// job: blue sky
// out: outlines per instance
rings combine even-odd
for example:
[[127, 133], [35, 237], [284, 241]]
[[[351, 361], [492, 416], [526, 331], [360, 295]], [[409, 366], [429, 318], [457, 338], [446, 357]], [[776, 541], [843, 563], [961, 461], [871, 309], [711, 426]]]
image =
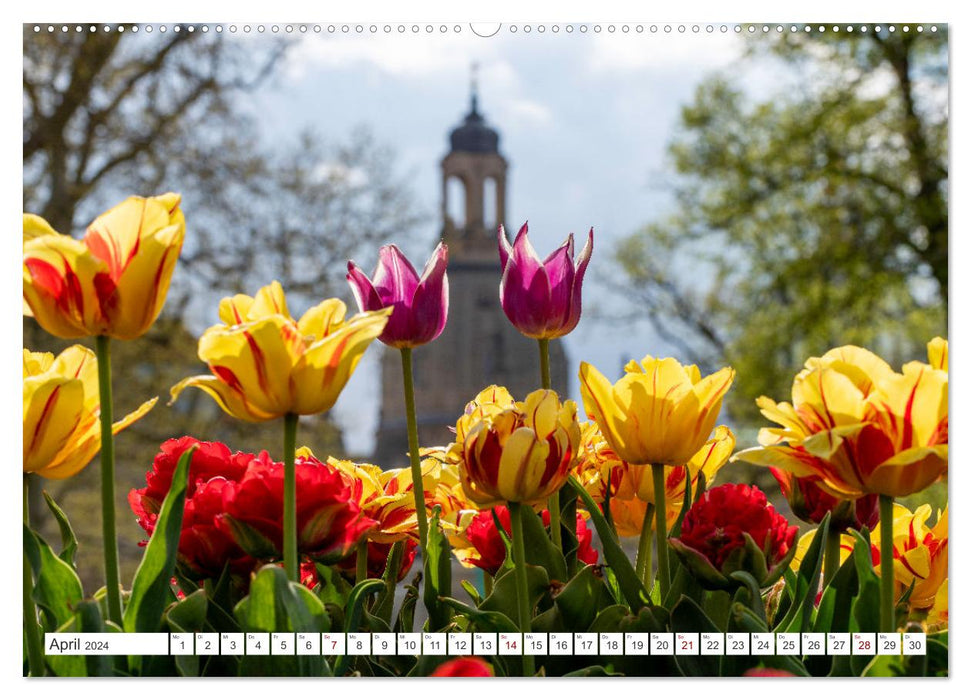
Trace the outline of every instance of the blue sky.
[[[610, 271], [608, 256], [616, 241], [663, 214], [670, 204], [667, 186], [672, 174], [664, 151], [676, 128], [680, 106], [690, 101], [699, 81], [717, 70], [757, 75], [765, 68], [740, 58], [744, 39], [720, 29], [664, 33], [664, 24], [652, 27], [616, 24], [612, 34], [605, 23], [598, 34], [590, 24], [586, 33], [552, 29], [510, 32], [506, 25], [491, 39], [474, 35], [466, 23], [459, 32], [412, 33], [410, 24], [402, 35], [393, 24], [389, 35], [379, 23], [376, 34], [348, 32], [308, 32], [290, 54], [278, 77], [255, 97], [253, 111], [269, 139], [280, 139], [309, 126], [336, 142], [347, 138], [354, 129], [365, 124], [380, 142], [395, 147], [399, 172], [409, 174], [418, 207], [428, 219], [404, 250], [420, 267], [439, 234], [440, 159], [447, 151], [447, 135], [468, 110], [470, 65], [479, 64], [480, 109], [501, 135], [500, 149], [510, 162], [506, 225], [514, 231], [528, 218], [532, 242], [543, 256], [572, 232], [581, 235], [594, 226], [595, 251], [584, 289], [585, 317], [566, 343], [573, 369], [573, 397], [579, 399], [575, 377], [580, 360], [590, 361], [610, 376], [619, 376], [622, 360], [649, 354], [671, 354], [646, 325], [630, 328], [596, 322], [594, 310], [613, 303], [601, 281]], [[377, 413], [377, 390], [376, 353], [369, 352], [336, 410], [350, 452], [369, 452]], [[369, 271], [375, 263], [376, 253], [357, 261]]]

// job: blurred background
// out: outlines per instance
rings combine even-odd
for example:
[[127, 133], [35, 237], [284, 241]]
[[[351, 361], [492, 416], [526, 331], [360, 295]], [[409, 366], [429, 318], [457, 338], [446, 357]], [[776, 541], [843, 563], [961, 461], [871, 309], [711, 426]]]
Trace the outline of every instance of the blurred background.
[[[372, 271], [380, 245], [395, 242], [420, 267], [439, 239], [473, 241], [465, 268], [495, 246], [495, 223], [504, 223], [512, 235], [528, 218], [533, 245], [544, 257], [572, 231], [582, 239], [593, 226], [596, 248], [584, 287], [584, 318], [561, 346], [559, 385], [579, 402], [576, 369], [587, 360], [615, 380], [628, 359], [669, 354], [709, 372], [728, 364], [738, 371], [721, 418], [737, 432], [739, 449], [753, 444], [761, 419], [753, 401], [761, 394], [787, 400], [793, 376], [808, 357], [849, 342], [873, 349], [895, 366], [924, 356], [927, 339], [947, 333], [948, 235], [948, 36], [946, 26], [917, 25], [806, 33], [801, 25], [753, 31], [652, 32], [650, 25], [566, 31], [567, 24], [481, 39], [463, 25], [460, 32], [377, 26], [360, 35], [297, 30], [285, 37], [261, 30], [223, 32], [126, 25], [124, 33], [25, 26], [23, 74], [24, 210], [42, 215], [59, 231], [80, 237], [91, 219], [130, 194], [182, 193], [187, 239], [161, 319], [144, 338], [113, 344], [116, 412], [120, 416], [156, 394], [161, 403], [117, 439], [119, 530], [123, 581], [131, 581], [143, 536], [122, 499], [141, 486], [161, 441], [186, 434], [227, 443], [234, 450], [282, 452], [281, 426], [244, 424], [226, 417], [202, 392], [186, 392], [173, 407], [165, 405], [170, 385], [205, 369], [196, 356], [197, 336], [216, 319], [218, 299], [282, 280], [296, 315], [326, 296], [340, 296], [355, 310], [344, 277], [348, 258]], [[403, 456], [394, 444], [395, 392], [382, 378], [395, 358], [374, 345], [331, 414], [302, 420], [299, 439], [322, 458], [332, 454], [391, 465]], [[478, 358], [460, 351], [459, 331], [444, 335], [428, 368], [418, 367], [418, 386], [436, 387], [435, 363], [454, 362], [480, 387], [500, 380], [515, 367], [536, 364], [535, 351], [505, 343], [496, 273], [491, 301], [485, 281], [452, 265], [452, 304], [489, 332]], [[49, 539], [58, 536], [38, 493], [47, 489], [72, 517], [81, 542], [78, 565], [87, 591], [102, 584], [99, 519], [98, 494], [97, 465], [67, 481], [35, 484], [32, 517]], [[504, 163], [502, 181], [474, 192], [466, 179], [455, 183], [443, 158], [457, 154], [477, 162], [498, 154]], [[450, 383], [427, 398], [440, 412], [424, 411], [440, 430], [473, 394]], [[767, 471], [730, 464], [718, 480], [750, 480], [764, 487], [787, 512]], [[24, 348], [57, 351], [66, 346], [24, 318]], [[471, 118], [496, 144], [454, 138]], [[378, 450], [383, 429], [391, 447]]]

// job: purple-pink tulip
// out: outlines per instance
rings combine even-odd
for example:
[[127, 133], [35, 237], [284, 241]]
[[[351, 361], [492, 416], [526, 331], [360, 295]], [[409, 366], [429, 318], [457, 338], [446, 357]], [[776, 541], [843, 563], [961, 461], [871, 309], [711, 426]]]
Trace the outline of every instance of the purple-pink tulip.
[[420, 278], [415, 269], [396, 245], [388, 245], [381, 248], [373, 282], [353, 261], [349, 261], [347, 279], [361, 311], [371, 311], [391, 306], [394, 310], [379, 339], [387, 345], [397, 348], [414, 348], [436, 339], [444, 329], [448, 314], [448, 280], [446, 272], [448, 257], [447, 245], [440, 243], [428, 261]]
[[541, 261], [527, 238], [528, 224], [524, 224], [510, 247], [503, 226], [499, 228], [499, 252], [503, 271], [500, 286], [500, 301], [507, 318], [523, 335], [538, 339], [552, 339], [568, 334], [576, 327], [581, 315], [581, 290], [583, 278], [593, 249], [593, 228], [589, 232], [587, 241], [578, 258], [574, 262], [574, 242], [572, 232], [560, 247]]

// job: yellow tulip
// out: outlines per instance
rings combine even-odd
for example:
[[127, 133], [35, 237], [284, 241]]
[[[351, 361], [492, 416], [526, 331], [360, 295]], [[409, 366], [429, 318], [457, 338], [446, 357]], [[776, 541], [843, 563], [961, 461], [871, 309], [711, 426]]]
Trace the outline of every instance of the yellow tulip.
[[918, 492], [946, 474], [948, 462], [948, 382], [946, 341], [937, 338], [928, 345], [930, 364], [913, 361], [903, 366], [902, 373], [896, 373], [881, 358], [862, 348], [846, 346], [829, 351], [822, 358], [811, 358], [794, 380], [791, 404], [760, 397], [757, 402], [764, 416], [782, 427], [764, 428], [759, 433], [760, 447], [742, 451], [733, 458], [761, 465], [778, 467], [800, 477], [819, 477], [819, 486], [840, 499], [856, 499], [870, 493], [899, 497]]
[[[450, 453], [459, 457], [459, 469], [463, 491], [470, 500], [483, 508], [506, 502], [534, 504], [547, 498], [565, 484], [574, 465], [579, 448], [580, 436], [576, 404], [570, 400], [561, 403], [556, 393], [549, 390], [536, 390], [523, 401], [509, 404], [483, 402], [472, 407], [457, 423], [456, 441], [450, 448]], [[500, 387], [496, 393], [500, 400], [507, 398], [509, 393]]]
[[181, 195], [169, 193], [149, 198], [131, 197], [101, 215], [88, 227], [85, 237], [80, 241], [57, 232], [43, 218], [30, 214], [23, 215], [23, 284], [24, 314], [33, 316], [48, 333], [66, 339], [101, 335], [130, 340], [145, 333], [161, 312], [185, 233], [184, 217], [179, 207]]
[[733, 382], [734, 370], [726, 367], [703, 379], [696, 365], [683, 366], [673, 358], [657, 359], [647, 355], [641, 362], [631, 361], [625, 367], [626, 374], [613, 386], [593, 365], [581, 362], [580, 387], [587, 415], [598, 424], [605, 438], [618, 457], [630, 464], [685, 464], [707, 441], [717, 420], [723, 398]]
[[186, 387], [195, 386], [209, 394], [227, 414], [246, 421], [261, 422], [291, 414], [310, 415], [328, 410], [333, 406], [369, 344], [380, 335], [391, 312], [390, 308], [359, 314], [345, 320], [346, 305], [336, 298], [325, 300], [309, 310], [297, 321], [290, 316], [282, 287], [278, 281], [259, 290], [255, 296], [238, 295], [221, 300], [219, 313], [222, 324], [211, 327], [199, 338], [199, 358], [208, 365], [213, 374], [187, 378], [171, 389], [172, 402]]
[[[926, 524], [933, 510], [926, 503], [913, 512], [897, 502], [893, 508], [894, 600], [898, 599], [913, 585], [909, 600], [910, 611], [925, 610], [943, 603], [946, 616], [946, 590], [942, 601], [937, 598], [941, 587], [946, 585], [948, 577], [948, 508], [939, 513], [934, 528], [928, 528]], [[791, 567], [797, 571], [816, 533], [814, 528], [800, 538]], [[875, 570], [879, 575], [881, 534], [879, 528], [870, 533], [871, 557], [875, 565]], [[854, 549], [855, 540], [850, 534], [842, 534], [840, 538], [840, 564], [846, 561]]]
[[[65, 479], [81, 471], [93, 458], [100, 448], [100, 407], [96, 358], [92, 351], [78, 344], [68, 348], [55, 358], [53, 354], [23, 350], [23, 473], [34, 473], [49, 479]], [[115, 434], [143, 416], [157, 401], [153, 398], [112, 426]]]

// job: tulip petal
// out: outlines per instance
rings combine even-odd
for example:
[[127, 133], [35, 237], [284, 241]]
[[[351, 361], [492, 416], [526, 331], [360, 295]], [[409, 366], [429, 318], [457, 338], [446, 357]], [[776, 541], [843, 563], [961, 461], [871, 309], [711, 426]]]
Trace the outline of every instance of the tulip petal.
[[265, 317], [275, 315], [281, 315], [289, 319], [290, 315], [282, 286], [279, 281], [274, 281], [258, 290], [254, 297], [243, 294], [223, 298], [220, 302], [219, 309], [219, 318], [225, 324], [230, 326], [258, 320]]
[[352, 261], [348, 261], [347, 267], [348, 271], [346, 278], [349, 283], [354, 296], [360, 311], [364, 312], [377, 310], [385, 306], [373, 285], [368, 277], [358, 265]]
[[573, 293], [575, 273], [573, 258], [574, 251], [573, 234], [571, 233], [560, 247], [555, 250], [544, 260], [543, 265], [549, 278], [550, 290], [550, 307], [551, 317], [548, 322], [548, 326], [559, 336], [573, 329], [563, 330], [571, 317], [571, 306], [573, 299]]
[[[86, 467], [100, 450], [100, 421], [91, 421], [83, 437], [74, 448], [69, 449], [60, 455], [52, 466], [40, 474], [47, 479], [63, 479], [68, 478], [76, 474]], [[153, 397], [118, 421], [112, 423], [112, 434], [116, 435], [122, 430], [141, 418], [153, 408], [157, 401], [157, 397]]]
[[914, 446], [896, 454], [876, 467], [869, 476], [868, 483], [871, 491], [896, 497], [900, 497], [919, 492], [934, 483], [948, 467], [948, 445]]
[[68, 445], [82, 416], [84, 407], [84, 391], [82, 383], [72, 377], [43, 375], [25, 379], [23, 385], [24, 413], [23, 432], [24, 472], [42, 471], [52, 463], [57, 454]]
[[294, 366], [291, 375], [292, 379], [293, 399], [290, 411], [303, 415], [320, 413], [331, 408], [362, 357], [369, 344], [382, 333], [392, 309], [383, 309], [354, 316], [336, 331], [328, 335], [306, 349]]
[[102, 334], [108, 328], [101, 302], [112, 294], [113, 288], [106, 264], [95, 257], [82, 243], [67, 236], [58, 234], [34, 237], [24, 242], [23, 257], [23, 297], [39, 324], [51, 334], [67, 339]]
[[137, 254], [129, 262], [117, 283], [117, 304], [111, 307], [111, 336], [120, 339], [131, 339], [141, 336], [154, 322], [162, 310], [171, 280], [181, 249], [185, 231], [184, 225], [174, 225], [142, 238], [139, 243]]
[[379, 261], [374, 276], [373, 285], [385, 306], [403, 304], [410, 306], [416, 289], [419, 283], [419, 277], [411, 262], [407, 259], [396, 245], [381, 246], [379, 253]]
[[297, 325], [279, 314], [235, 326], [214, 326], [207, 330], [200, 339], [198, 351], [200, 359], [208, 364], [212, 372], [232, 384], [237, 384], [240, 391], [247, 396], [248, 401], [263, 412], [278, 415], [287, 413], [292, 403], [291, 369], [300, 357], [304, 347]]
[[546, 466], [546, 461], [549, 454], [549, 444], [545, 441], [539, 441], [534, 431], [529, 428], [523, 427], [515, 430], [503, 444], [496, 484], [496, 490], [506, 501], [517, 502], [524, 502], [524, 496], [536, 493]]
[[[446, 271], [448, 260], [448, 247], [440, 243], [427, 263], [418, 286], [415, 292], [410, 311], [410, 332], [405, 339], [409, 345], [397, 345], [397, 347], [413, 347], [427, 343], [437, 338], [444, 329], [447, 321], [449, 304], [449, 285]], [[387, 327], [381, 339], [386, 342], [383, 336], [389, 335]]]
[[169, 405], [174, 403], [183, 390], [188, 387], [196, 387], [202, 390], [214, 399], [223, 411], [236, 418], [249, 422], [262, 422], [279, 417], [279, 415], [266, 412], [253, 405], [239, 389], [228, 384], [220, 378], [212, 375], [197, 375], [183, 380], [171, 388]]
[[177, 209], [173, 221], [170, 217], [170, 202], [154, 198], [130, 197], [96, 218], [88, 228], [83, 242], [94, 255], [107, 264], [112, 280], [118, 282], [130, 263], [138, 255], [145, 236], [172, 226], [184, 233], [184, 219]]
[[570, 311], [564, 322], [563, 334], [571, 332], [577, 325], [581, 316], [582, 306], [582, 285], [585, 273], [593, 251], [593, 228], [591, 228], [588, 235], [588, 239], [576, 260], [576, 269], [572, 285], [572, 295], [570, 303]]
[[329, 298], [316, 305], [303, 314], [298, 323], [298, 327], [302, 336], [314, 339], [314, 342], [334, 332], [343, 324], [346, 313], [346, 304], [337, 298]]
[[928, 362], [933, 368], [948, 371], [948, 341], [940, 337], [936, 337], [928, 343], [927, 349], [928, 353]]
[[[508, 241], [504, 227], [501, 223], [498, 230], [499, 253], [501, 266], [501, 270], [505, 270], [506, 265], [509, 258], [512, 254], [512, 248]], [[524, 230], [528, 226], [528, 222], [523, 225]]]

